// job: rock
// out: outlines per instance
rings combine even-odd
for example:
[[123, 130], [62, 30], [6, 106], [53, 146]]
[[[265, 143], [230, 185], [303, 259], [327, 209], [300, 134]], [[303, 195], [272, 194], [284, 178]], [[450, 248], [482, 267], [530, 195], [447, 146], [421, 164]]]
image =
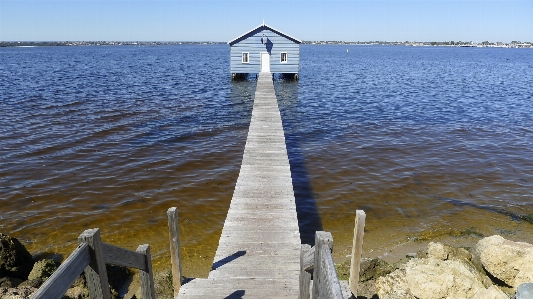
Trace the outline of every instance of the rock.
[[500, 236], [497, 235], [481, 239], [477, 244], [475, 250], [482, 264], [484, 269], [494, 277], [500, 280], [515, 290], [521, 283], [533, 282], [533, 245], [526, 243], [509, 241]]
[[[156, 295], [156, 298], [173, 298], [172, 274], [172, 272], [170, 271], [162, 271], [164, 272], [155, 273], [154, 278], [154, 287]], [[136, 297], [139, 298], [141, 297]]]
[[34, 263], [31, 255], [21, 243], [16, 239], [0, 233], [0, 278], [5, 277], [12, 277], [26, 280], [28, 275], [32, 269]]
[[471, 264], [461, 260], [448, 260], [444, 261], [434, 258], [429, 258], [423, 259], [415, 258], [408, 262], [399, 269], [376, 281], [376, 292], [380, 299], [412, 299], [417, 298], [432, 299], [455, 298], [472, 298], [479, 290], [483, 288], [482, 279]]
[[427, 254], [428, 257], [438, 259], [443, 261], [448, 259], [448, 255], [450, 250], [446, 245], [446, 248], [443, 244], [439, 243], [430, 242], [428, 245]]
[[533, 298], [533, 283], [525, 283], [518, 286], [515, 299], [529, 299]]
[[56, 262], [50, 259], [44, 259], [39, 261], [38, 261], [34, 264], [33, 268], [29, 274], [28, 276], [28, 280], [33, 280], [40, 279], [45, 280], [48, 278], [57, 270], [58, 266]]
[[87, 288], [84, 288], [79, 286], [75, 286], [67, 290], [67, 291], [63, 297], [63, 299], [89, 299], [89, 292]]
[[24, 299], [28, 298], [37, 290], [36, 288], [26, 287], [21, 287], [17, 288], [0, 288], [0, 299]]
[[483, 288], [479, 289], [472, 299], [508, 299], [509, 297], [497, 287], [493, 285], [487, 289]]
[[462, 248], [457, 248], [445, 245], [438, 243], [430, 242], [428, 245], [426, 252], [427, 252], [427, 257], [434, 258], [442, 260], [457, 260], [472, 261], [472, 255], [466, 249]]
[[38, 278], [33, 280], [28, 280], [23, 282], [18, 286], [20, 287], [29, 287], [38, 288], [43, 284], [45, 280], [41, 279], [42, 278]]
[[362, 282], [373, 280], [386, 275], [390, 273], [396, 269], [393, 266], [381, 259], [377, 258], [365, 258], [361, 260], [360, 269], [359, 281]]
[[22, 280], [17, 278], [7, 277], [3, 277], [5, 278], [0, 278], [0, 287], [7, 288], [12, 288], [16, 287], [24, 281]]

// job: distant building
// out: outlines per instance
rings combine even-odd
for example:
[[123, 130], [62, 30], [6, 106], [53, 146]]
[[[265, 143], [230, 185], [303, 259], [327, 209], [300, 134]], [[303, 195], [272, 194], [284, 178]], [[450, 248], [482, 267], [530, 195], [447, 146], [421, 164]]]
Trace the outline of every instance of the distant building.
[[230, 45], [230, 70], [233, 79], [237, 76], [252, 73], [267, 72], [285, 74], [293, 74], [296, 79], [299, 73], [300, 47], [301, 41], [288, 35], [265, 24], [263, 24], [227, 43]]

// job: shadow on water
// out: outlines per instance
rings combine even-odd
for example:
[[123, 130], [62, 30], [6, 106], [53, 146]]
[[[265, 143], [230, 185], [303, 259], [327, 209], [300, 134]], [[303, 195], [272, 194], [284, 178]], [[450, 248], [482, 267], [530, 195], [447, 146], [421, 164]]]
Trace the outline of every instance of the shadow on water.
[[315, 199], [312, 190], [308, 172], [305, 165], [305, 161], [300, 144], [300, 138], [297, 127], [301, 121], [299, 117], [297, 109], [299, 104], [298, 97], [298, 81], [294, 80], [287, 80], [282, 77], [278, 77], [274, 82], [275, 89], [279, 107], [282, 117], [282, 121], [285, 134], [286, 143], [291, 172], [296, 203], [297, 214], [299, 225], [300, 235], [302, 244], [307, 244], [314, 245], [315, 236], [315, 232], [322, 230], [322, 224]]

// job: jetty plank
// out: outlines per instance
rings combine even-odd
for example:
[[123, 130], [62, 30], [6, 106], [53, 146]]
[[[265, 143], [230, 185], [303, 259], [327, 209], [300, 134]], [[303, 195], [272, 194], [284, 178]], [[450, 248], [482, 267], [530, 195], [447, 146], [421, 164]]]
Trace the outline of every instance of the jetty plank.
[[181, 286], [177, 298], [297, 298], [299, 294], [300, 257], [301, 245], [291, 173], [280, 112], [277, 103], [271, 73], [260, 73], [257, 84], [251, 120], [239, 175], [233, 196], [219, 242], [212, 269], [207, 279], [195, 279]]

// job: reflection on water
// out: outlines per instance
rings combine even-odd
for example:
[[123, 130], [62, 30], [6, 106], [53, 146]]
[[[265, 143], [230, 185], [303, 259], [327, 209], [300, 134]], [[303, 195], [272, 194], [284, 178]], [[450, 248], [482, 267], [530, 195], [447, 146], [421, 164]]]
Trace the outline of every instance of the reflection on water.
[[[0, 49], [3, 62], [0, 66], [0, 231], [21, 239], [32, 253], [53, 252], [67, 256], [76, 245], [77, 237], [84, 229], [100, 227], [104, 241], [132, 249], [145, 242], [151, 245], [156, 270], [169, 268], [166, 209], [178, 207], [185, 275], [192, 278], [208, 275], [237, 179], [250, 120], [256, 81], [252, 78], [235, 83], [230, 80], [227, 45], [149, 47], [53, 47]], [[313, 231], [322, 228], [333, 233], [337, 260], [350, 253], [355, 209], [364, 209], [367, 214], [364, 254], [394, 259], [393, 252], [409, 253], [431, 239], [469, 246], [481, 237], [496, 234], [518, 241], [530, 241], [533, 230], [529, 215], [533, 214], [533, 106], [531, 49], [475, 49], [424, 47], [355, 47], [302, 45], [300, 81], [275, 80], [275, 87], [283, 120], [297, 201], [302, 241], [311, 244]]]

